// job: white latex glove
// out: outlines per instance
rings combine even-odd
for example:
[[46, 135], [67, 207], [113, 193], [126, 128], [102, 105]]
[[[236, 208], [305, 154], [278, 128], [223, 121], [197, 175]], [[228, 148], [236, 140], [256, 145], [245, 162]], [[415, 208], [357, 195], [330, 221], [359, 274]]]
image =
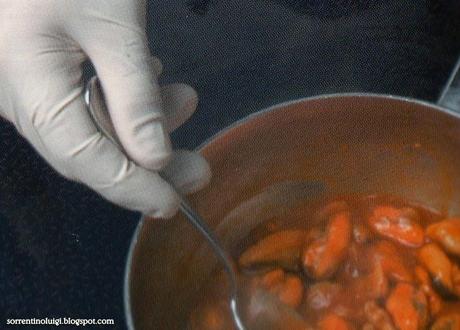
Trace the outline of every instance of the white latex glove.
[[[17, 129], [52, 166], [65, 177], [86, 184], [107, 199], [123, 207], [157, 217], [169, 218], [177, 212], [179, 198], [174, 189], [157, 172], [163, 170], [168, 180], [181, 193], [193, 192], [203, 187], [210, 180], [210, 170], [205, 160], [197, 154], [184, 151], [172, 153], [168, 133], [187, 120], [196, 108], [197, 98], [195, 91], [189, 86], [177, 84], [160, 88], [155, 77], [162, 65], [150, 57], [145, 34], [145, 1], [125, 0], [0, 0], [0, 115], [13, 123]], [[88, 57], [95, 67], [104, 91], [111, 119], [123, 148], [123, 152], [97, 129], [84, 103], [81, 66]]]

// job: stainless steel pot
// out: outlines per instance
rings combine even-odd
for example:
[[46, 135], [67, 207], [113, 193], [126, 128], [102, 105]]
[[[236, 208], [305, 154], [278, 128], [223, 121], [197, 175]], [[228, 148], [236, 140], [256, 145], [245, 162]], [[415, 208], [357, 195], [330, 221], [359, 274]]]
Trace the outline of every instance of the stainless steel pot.
[[[460, 214], [460, 114], [449, 110], [444, 106], [459, 109], [455, 88], [445, 88], [438, 105], [412, 99], [383, 95], [359, 94], [341, 94], [302, 99], [278, 105], [250, 116], [215, 136], [200, 149], [213, 168], [213, 179], [211, 185], [191, 198], [193, 204], [214, 229], [224, 220], [228, 230], [232, 220], [239, 224], [233, 229], [240, 232], [246, 223], [227, 215], [243, 202], [277, 182], [288, 180], [310, 180], [322, 182], [326, 188], [326, 195], [390, 193], [414, 200], [447, 213]], [[206, 283], [217, 261], [208, 253], [201, 238], [179, 214], [173, 221], [150, 221], [146, 218], [139, 224], [132, 242], [126, 267], [125, 290], [125, 305], [128, 327], [132, 329], [183, 329], [190, 310], [196, 302], [195, 297], [201, 286]], [[238, 239], [228, 231], [221, 233], [231, 246], [238, 245]], [[447, 87], [452, 87], [454, 74]]]

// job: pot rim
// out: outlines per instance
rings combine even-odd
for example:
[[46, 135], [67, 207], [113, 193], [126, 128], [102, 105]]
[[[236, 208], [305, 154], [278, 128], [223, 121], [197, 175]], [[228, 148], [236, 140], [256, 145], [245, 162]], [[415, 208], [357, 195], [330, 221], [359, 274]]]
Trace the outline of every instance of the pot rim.
[[[435, 103], [409, 97], [389, 94], [369, 93], [332, 93], [328, 94], [323, 94], [307, 97], [300, 98], [279, 103], [250, 114], [242, 118], [227, 126], [207, 139], [196, 148], [195, 151], [200, 151], [216, 139], [224, 135], [233, 129], [249, 121], [254, 118], [261, 116], [274, 111], [280, 111], [287, 106], [308, 101], [336, 98], [358, 97], [363, 98], [368, 97], [378, 99], [389, 99], [404, 102], [412, 103], [427, 107], [445, 113], [460, 120], [460, 113], [454, 111], [441, 106]], [[128, 250], [128, 254], [125, 266], [124, 276], [123, 293], [124, 312], [128, 329], [135, 330], [131, 306], [130, 285], [131, 266], [132, 264], [134, 249], [137, 243], [140, 232], [145, 220], [145, 216], [141, 216], [140, 220], [136, 228]]]

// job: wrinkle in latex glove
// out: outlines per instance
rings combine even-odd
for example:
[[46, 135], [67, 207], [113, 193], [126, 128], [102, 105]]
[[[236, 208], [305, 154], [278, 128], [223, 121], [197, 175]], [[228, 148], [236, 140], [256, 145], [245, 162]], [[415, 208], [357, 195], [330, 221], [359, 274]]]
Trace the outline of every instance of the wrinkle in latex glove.
[[[193, 89], [185, 84], [159, 88], [156, 77], [161, 71], [161, 63], [150, 56], [145, 33], [145, 1], [127, 0], [100, 1], [86, 0], [2, 0], [0, 6], [0, 115], [14, 124], [18, 130], [57, 171], [68, 178], [86, 184], [107, 199], [123, 207], [158, 217], [171, 217], [177, 211], [179, 200], [174, 188], [157, 173], [164, 169], [169, 180], [183, 192], [194, 191], [208, 182], [210, 177], [209, 165], [199, 156], [190, 152], [178, 157], [172, 151], [168, 133], [183, 123], [196, 109], [197, 97]], [[121, 147], [100, 131], [87, 110], [83, 96], [81, 64], [88, 59], [92, 62], [100, 78], [108, 108], [108, 115], [113, 125], [114, 133]]]

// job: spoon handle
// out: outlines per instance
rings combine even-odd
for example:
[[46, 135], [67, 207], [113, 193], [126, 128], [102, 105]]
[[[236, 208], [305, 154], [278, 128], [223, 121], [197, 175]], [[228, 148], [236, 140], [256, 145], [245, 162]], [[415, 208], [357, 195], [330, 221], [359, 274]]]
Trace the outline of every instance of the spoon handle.
[[214, 252], [220, 259], [229, 278], [230, 285], [231, 289], [230, 306], [235, 324], [238, 330], [247, 330], [243, 323], [238, 307], [238, 287], [236, 275], [236, 268], [231, 257], [224, 249], [222, 245], [203, 219], [195, 212], [186, 199], [182, 196], [180, 206], [180, 210], [192, 224], [206, 239], [211, 246]]
[[214, 251], [218, 256], [222, 262], [227, 273], [232, 277], [232, 281], [237, 279], [234, 278], [235, 265], [233, 264], [231, 256], [224, 250], [221, 244], [217, 238], [200, 215], [196, 213], [185, 198], [181, 196], [180, 209], [181, 211], [198, 231], [203, 235], [211, 246]]
[[[246, 330], [239, 316], [237, 308], [237, 292], [238, 288], [236, 271], [237, 271], [231, 257], [225, 250], [217, 238], [213, 233], [206, 223], [193, 209], [185, 198], [181, 195], [180, 209], [189, 221], [206, 239], [222, 263], [230, 281], [231, 291], [232, 295], [230, 305], [234, 318], [235, 324], [239, 330]], [[95, 124], [103, 134], [122, 150], [123, 148], [117, 137], [111, 121], [105, 104], [97, 77], [93, 77], [87, 84], [85, 94], [85, 99], [90, 113], [93, 119]]]

